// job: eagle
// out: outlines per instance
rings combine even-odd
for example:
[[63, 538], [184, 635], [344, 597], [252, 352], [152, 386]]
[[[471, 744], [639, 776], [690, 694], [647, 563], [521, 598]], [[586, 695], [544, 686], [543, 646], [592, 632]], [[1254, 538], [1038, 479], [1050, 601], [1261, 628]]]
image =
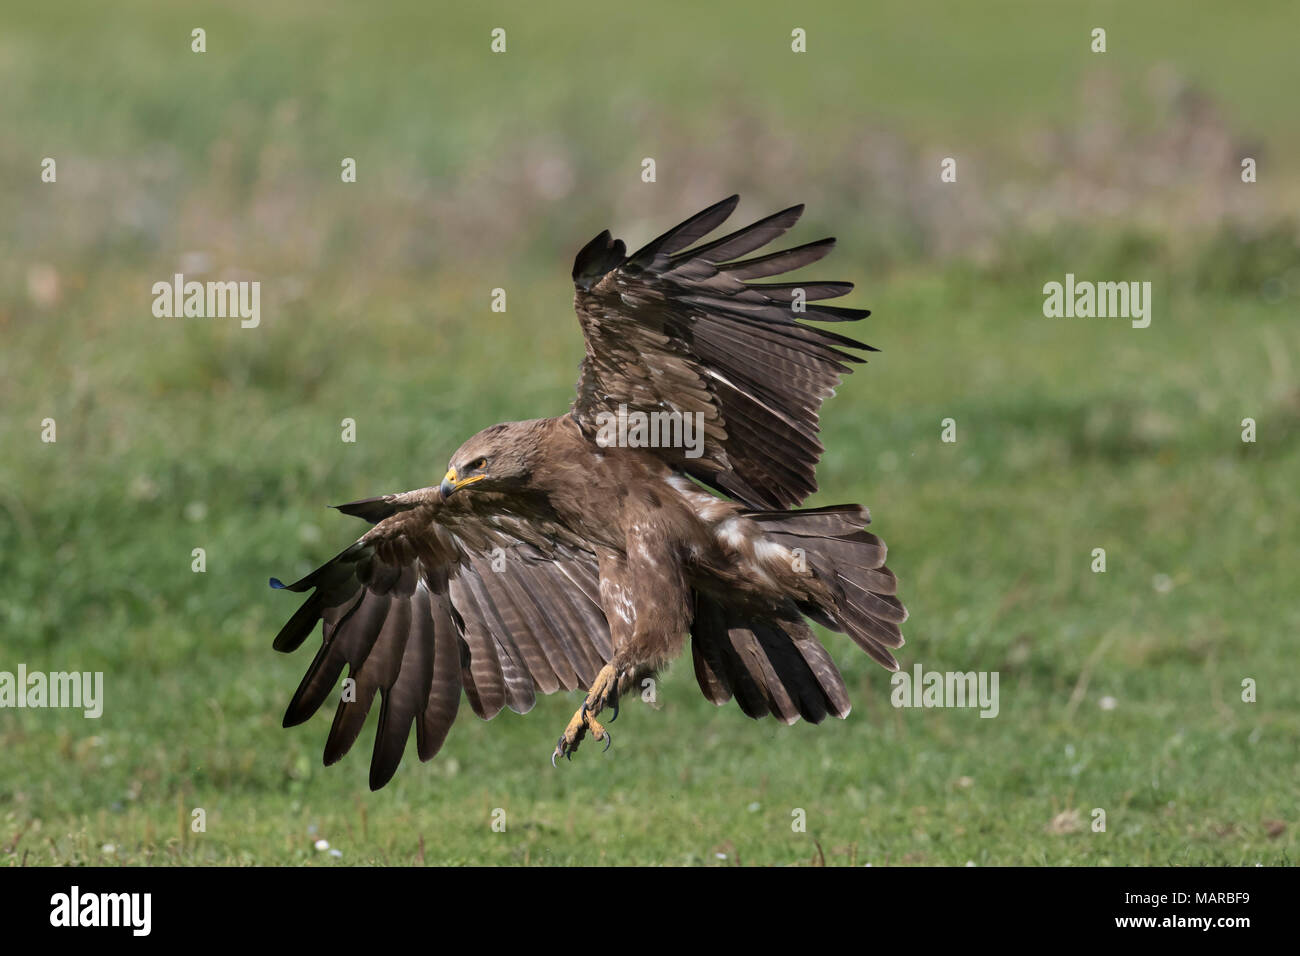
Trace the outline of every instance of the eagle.
[[586, 343], [575, 399], [566, 415], [491, 425], [456, 450], [439, 485], [335, 506], [373, 526], [325, 565], [282, 589], [310, 594], [273, 640], [276, 651], [295, 651], [321, 621], [322, 643], [283, 715], [286, 728], [313, 717], [349, 668], [324, 749], [326, 766], [344, 757], [356, 740], [377, 695], [381, 703], [368, 778], [373, 791], [392, 779], [415, 726], [417, 756], [427, 762], [441, 749], [464, 696], [475, 715], [488, 720], [505, 708], [527, 713], [540, 693], [587, 692], [550, 756], [570, 758], [588, 733], [607, 750], [613, 737], [597, 717], [617, 718], [619, 699], [689, 649], [703, 696], [719, 706], [733, 699], [751, 719], [771, 714], [785, 723], [847, 716], [851, 707], [843, 679], [808, 621], [847, 635], [875, 661], [893, 671], [906, 615], [882, 540], [864, 528], [871, 516], [861, 504], [797, 509], [817, 487], [820, 406], [871, 346], [806, 322], [859, 322], [870, 311], [820, 304], [852, 291], [851, 282], [758, 282], [816, 262], [833, 249], [834, 238], [752, 256], [795, 224], [804, 209], [800, 204], [698, 245], [733, 213], [740, 198], [734, 195], [692, 216], [632, 254], [606, 230], [579, 251], [572, 270], [576, 311]]

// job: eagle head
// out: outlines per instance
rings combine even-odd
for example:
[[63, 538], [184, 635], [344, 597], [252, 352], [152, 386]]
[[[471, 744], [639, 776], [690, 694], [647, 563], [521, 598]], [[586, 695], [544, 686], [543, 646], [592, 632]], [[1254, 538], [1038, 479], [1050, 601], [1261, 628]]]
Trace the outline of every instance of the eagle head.
[[532, 457], [537, 445], [536, 421], [497, 424], [485, 429], [469, 439], [452, 455], [448, 470], [440, 485], [440, 491], [444, 500], [461, 489], [474, 484], [481, 484], [481, 489], [499, 491], [518, 489], [527, 484], [532, 472]]

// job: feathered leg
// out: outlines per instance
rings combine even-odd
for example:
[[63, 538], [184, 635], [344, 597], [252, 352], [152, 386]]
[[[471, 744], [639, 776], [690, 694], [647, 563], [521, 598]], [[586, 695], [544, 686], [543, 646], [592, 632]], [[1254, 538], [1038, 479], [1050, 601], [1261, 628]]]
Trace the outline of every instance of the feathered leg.
[[558, 742], [551, 759], [570, 757], [587, 732], [610, 747], [610, 732], [594, 718], [609, 707], [617, 718], [619, 697], [647, 676], [651, 676], [682, 651], [691, 614], [691, 594], [675, 543], [648, 522], [632, 523], [636, 535], [630, 542], [626, 555], [606, 550], [600, 554], [600, 590], [603, 609], [610, 624], [614, 657], [597, 675], [584, 702], [572, 718]]

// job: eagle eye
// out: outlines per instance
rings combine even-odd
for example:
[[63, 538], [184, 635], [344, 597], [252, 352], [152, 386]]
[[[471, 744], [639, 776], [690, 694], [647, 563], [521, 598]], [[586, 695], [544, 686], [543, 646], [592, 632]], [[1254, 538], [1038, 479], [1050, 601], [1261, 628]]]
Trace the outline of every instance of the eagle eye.
[[477, 471], [484, 469], [486, 465], [486, 458], [480, 457], [470, 465], [470, 470]]

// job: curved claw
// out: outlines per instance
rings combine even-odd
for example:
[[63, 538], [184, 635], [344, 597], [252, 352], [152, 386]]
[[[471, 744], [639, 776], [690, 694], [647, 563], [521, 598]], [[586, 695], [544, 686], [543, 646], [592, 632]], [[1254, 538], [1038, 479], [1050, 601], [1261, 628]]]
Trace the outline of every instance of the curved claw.
[[617, 698], [612, 702], [613, 713], [609, 720], [609, 723], [616, 721], [619, 715], [620, 708], [618, 699]]
[[604, 747], [601, 753], [607, 752], [612, 744], [612, 735], [606, 727], [605, 732], [606, 742]]

